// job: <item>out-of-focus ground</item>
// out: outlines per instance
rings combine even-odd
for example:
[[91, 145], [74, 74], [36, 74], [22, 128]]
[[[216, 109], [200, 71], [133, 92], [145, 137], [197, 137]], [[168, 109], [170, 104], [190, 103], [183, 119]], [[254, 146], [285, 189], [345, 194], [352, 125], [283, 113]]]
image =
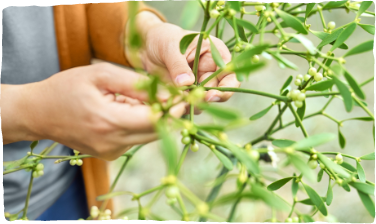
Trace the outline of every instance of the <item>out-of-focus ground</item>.
[[[131, 160], [117, 185], [116, 190], [129, 191], [139, 193], [158, 185], [161, 179], [166, 173], [166, 167], [158, 146], [158, 142], [154, 142], [141, 149]], [[219, 162], [215, 156], [208, 157], [210, 151], [203, 145], [197, 153], [189, 151], [181, 170], [179, 178], [190, 189], [202, 199], [205, 199], [211, 187], [206, 185], [216, 177], [219, 171]], [[326, 219], [317, 213], [314, 218], [330, 222], [332, 221], [358, 223], [374, 222], [372, 218], [368, 213], [360, 200], [356, 191], [352, 188], [350, 193], [335, 185], [333, 203], [327, 208], [330, 214]], [[306, 61], [294, 56], [285, 56], [300, 67], [299, 71], [288, 69], [281, 69], [274, 60], [268, 61], [268, 65], [250, 76], [249, 80], [242, 83], [242, 87], [278, 94], [280, 88], [289, 75], [305, 74], [308, 68]], [[360, 156], [373, 152], [374, 148], [372, 133], [372, 122], [356, 121], [347, 121], [341, 129], [347, 141], [345, 149], [341, 150], [337, 140], [316, 148], [320, 151], [337, 151], [356, 156]], [[228, 133], [231, 140], [243, 144], [263, 134], [277, 114], [277, 108], [273, 108], [266, 116], [246, 126]], [[249, 117], [270, 105], [274, 100], [260, 96], [236, 93], [228, 102], [222, 104], [241, 110], [245, 117]], [[235, 222], [261, 222], [271, 217], [271, 210], [261, 202], [255, 201], [242, 201], [237, 209]], [[346, 67], [359, 83], [374, 75], [374, 59], [372, 51], [360, 55], [347, 57]], [[181, 13], [187, 2], [158, 2], [154, 1], [146, 3], [157, 9], [165, 15], [168, 22], [179, 25]], [[337, 124], [323, 116], [317, 116], [303, 121], [309, 135], [324, 132], [337, 133]], [[346, 112], [342, 101], [336, 97], [327, 109], [327, 113], [340, 120], [346, 118], [368, 116], [361, 108], [355, 106], [351, 113]], [[349, 22], [355, 18], [355, 14], [336, 9], [330, 12], [324, 10], [325, 22], [334, 21], [338, 27]], [[167, 219], [181, 220], [179, 216], [165, 203], [167, 199], [163, 196], [152, 209], [153, 213]], [[351, 48], [374, 37], [357, 26], [355, 33], [345, 42]], [[131, 196], [127, 195], [114, 198], [115, 213], [128, 208], [137, 206], [136, 202], [130, 200]], [[302, 139], [303, 135], [294, 125], [275, 134], [274, 137], [297, 140]], [[307, 99], [307, 105], [306, 114], [319, 111], [328, 99], [321, 97]], [[363, 88], [369, 109], [373, 112], [374, 98], [374, 86], [372, 82]], [[375, 161], [362, 161], [368, 180], [375, 182]], [[320, 195], [326, 196], [328, 178], [325, 174], [321, 183], [309, 183]], [[291, 203], [291, 185], [288, 184], [276, 191]], [[322, 27], [318, 14], [308, 20], [308, 24], [312, 24], [311, 29], [321, 31]], [[236, 179], [230, 179], [223, 187], [220, 194], [236, 190]], [[119, 159], [111, 164], [111, 178], [114, 179], [124, 159]], [[213, 212], [223, 217], [228, 217], [230, 205], [214, 208]], [[211, 122], [211, 118], [204, 113], [194, 118], [198, 123]], [[362, 17], [361, 23], [374, 24], [374, 18]], [[229, 40], [234, 32], [227, 28], [223, 40]], [[290, 122], [293, 118], [289, 111], [283, 117], [284, 122]], [[203, 14], [200, 18], [192, 30], [200, 30]], [[289, 47], [297, 50], [305, 51], [300, 45], [291, 43]], [[309, 213], [311, 206], [297, 206], [303, 212]], [[316, 45], [321, 41], [310, 33], [309, 38]], [[285, 220], [287, 214], [277, 213], [277, 217], [281, 221]], [[276, 44], [276, 39], [269, 34], [264, 37]], [[256, 24], [257, 16], [244, 17]], [[342, 49], [335, 50], [337, 56], [345, 53]], [[150, 196], [141, 201], [144, 205], [150, 200]], [[130, 219], [135, 219], [137, 214], [128, 215]], [[303, 194], [299, 194], [299, 199], [308, 198]], [[247, 7], [247, 11], [253, 11], [254, 7]], [[187, 203], [188, 211], [194, 209]], [[349, 162], [355, 166], [354, 161], [344, 159]], [[369, 10], [374, 11], [374, 4]], [[256, 37], [254, 43], [259, 42]], [[178, 133], [176, 140], [180, 140]], [[327, 51], [328, 47], [322, 50]]]

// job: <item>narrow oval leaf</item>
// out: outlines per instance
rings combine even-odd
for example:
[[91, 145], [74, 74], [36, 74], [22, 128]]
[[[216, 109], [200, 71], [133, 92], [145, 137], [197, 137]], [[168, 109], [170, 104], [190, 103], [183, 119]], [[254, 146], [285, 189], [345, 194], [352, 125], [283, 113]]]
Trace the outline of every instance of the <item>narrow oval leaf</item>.
[[292, 194], [294, 198], [296, 196], [299, 189], [299, 182], [296, 182], [296, 177], [295, 172], [293, 176], [295, 177], [292, 181]]
[[344, 161], [344, 162], [340, 164], [341, 166], [348, 170], [352, 172], [357, 172], [356, 168], [350, 164]]
[[332, 47], [331, 47], [330, 51], [332, 51], [338, 47], [346, 41], [351, 35], [355, 30], [356, 28], [356, 23], [352, 23], [346, 27], [340, 34]]
[[321, 162], [327, 167], [331, 169], [337, 173], [341, 176], [347, 178], [351, 177], [350, 176], [350, 174], [345, 171], [343, 167], [335, 163], [327, 157], [324, 155], [320, 153], [317, 153], [318, 157], [320, 161]]
[[340, 130], [339, 126], [338, 128], [338, 134], [339, 144], [342, 149], [344, 148], [346, 144], [346, 140], [341, 131]]
[[343, 189], [348, 192], [351, 192], [351, 190], [348, 184], [347, 183], [343, 183], [342, 186]]
[[336, 85], [343, 99], [345, 106], [347, 112], [350, 112], [352, 109], [353, 105], [353, 101], [350, 90], [347, 87], [344, 83], [335, 76], [333, 76], [333, 79], [332, 79]]
[[358, 190], [359, 191], [357, 191], [360, 198], [363, 204], [366, 208], [367, 210], [374, 219], [375, 217], [375, 205], [373, 201], [369, 195], [362, 192]]
[[169, 174], [173, 174], [175, 171], [178, 159], [177, 145], [176, 144], [175, 138], [167, 128], [169, 126], [164, 122], [158, 122], [157, 129], [159, 136], [162, 140], [160, 141], [162, 153], [165, 159], [167, 165], [167, 169]]
[[289, 68], [296, 70], [298, 70], [298, 67], [293, 63], [288, 60], [280, 55], [279, 53], [275, 52], [270, 52], [273, 57], [280, 63]]
[[287, 80], [285, 82], [280, 90], [280, 94], [281, 93], [289, 86], [293, 79], [293, 76], [289, 76]]
[[284, 148], [292, 145], [297, 142], [291, 140], [285, 139], [275, 139], [277, 140], [273, 140], [272, 143], [275, 147], [276, 146], [280, 148]]
[[345, 69], [344, 76], [350, 86], [353, 90], [356, 95], [360, 98], [364, 100], [365, 99], [365, 95], [361, 88], [354, 78], [353, 79], [352, 75], [346, 70]]
[[372, 2], [373, 1], [363, 1], [360, 6], [357, 13], [356, 18], [358, 18], [362, 14], [371, 6]]
[[181, 14], [180, 23], [182, 28], [188, 30], [192, 29], [198, 20], [200, 15], [201, 9], [197, 1], [187, 1], [182, 13]]
[[250, 120], [256, 120], [264, 116], [264, 115], [274, 106], [272, 105], [270, 106], [254, 115], [250, 117]]
[[350, 185], [358, 190], [363, 192], [364, 193], [371, 195], [374, 195], [375, 188], [376, 187], [365, 183], [359, 182], [349, 182], [349, 186]]
[[211, 104], [200, 104], [199, 107], [212, 115], [219, 118], [227, 120], [234, 120], [240, 118], [240, 113], [237, 111], [231, 108], [227, 108]]
[[[324, 40], [327, 36], [332, 35], [324, 32], [310, 30], [310, 32], [322, 40]], [[344, 42], [343, 44], [338, 47], [338, 48], [343, 49], [348, 49], [348, 47]], [[334, 38], [332, 42], [329, 42], [329, 44], [333, 45], [335, 41], [335, 40]], [[340, 34], [340, 30], [337, 34], [339, 35]], [[335, 30], [332, 34], [335, 33], [336, 32]], [[325, 45], [328, 44], [327, 42]]]
[[321, 81], [314, 84], [306, 88], [306, 90], [319, 91], [323, 91], [331, 88], [334, 84], [335, 83], [331, 80], [324, 80], [326, 81]]
[[227, 4], [229, 4], [230, 8], [234, 9], [235, 11], [240, 12], [241, 8], [241, 5], [239, 1], [228, 1]]
[[34, 141], [30, 144], [30, 148], [32, 152], [34, 148], [38, 145], [39, 141], [37, 140], [38, 141]]
[[[344, 29], [339, 29], [334, 31], [330, 34], [322, 33], [323, 34], [319, 36], [318, 35], [320, 34], [318, 33], [312, 33], [315, 34], [317, 36], [321, 39], [322, 39], [322, 42], [316, 47], [319, 48], [320, 48], [335, 41], [336, 40], [343, 30]], [[325, 38], [323, 40], [321, 36], [325, 34]]]
[[271, 191], [274, 191], [279, 189], [291, 180], [294, 178], [292, 177], [287, 177], [289, 178], [284, 178], [276, 181], [272, 183], [269, 185], [268, 185], [267, 189]]
[[317, 53], [317, 49], [316, 48], [311, 41], [302, 35], [300, 34], [293, 34], [292, 36], [300, 42], [308, 51], [311, 55], [313, 55]]
[[324, 170], [322, 169], [318, 172], [317, 181], [317, 182], [321, 182], [323, 176]]
[[329, 181], [327, 193], [326, 198], [326, 203], [329, 207], [332, 202], [333, 198], [333, 194], [332, 185], [329, 183], [332, 181]]
[[250, 22], [245, 20], [239, 19], [237, 17], [236, 22], [237, 24], [244, 27], [246, 29], [253, 32], [253, 33], [257, 33], [259, 32], [256, 26]]
[[311, 3], [307, 4], [305, 12], [305, 19], [307, 19], [310, 13], [314, 7], [316, 3]]
[[199, 33], [195, 33], [186, 35], [181, 39], [180, 44], [180, 50], [181, 54], [185, 54], [186, 51], [188, 47], [193, 40], [198, 34]]
[[[312, 198], [309, 198], [302, 200], [296, 202], [303, 204], [308, 205], [314, 205], [314, 204], [311, 199]], [[326, 197], [321, 197], [324, 202], [326, 199]]]
[[309, 215], [302, 214], [304, 215], [300, 215], [300, 218], [304, 220], [304, 222], [308, 223], [313, 222], [315, 222], [315, 220]]
[[270, 46], [268, 45], [258, 45], [250, 49], [245, 50], [240, 54], [236, 57], [232, 59], [232, 63], [235, 64], [236, 64], [242, 61], [246, 61], [248, 64], [251, 57], [257, 54], [257, 55], [263, 53], [263, 51], [267, 49]]
[[252, 189], [252, 193], [260, 197], [264, 202], [270, 206], [275, 208], [279, 210], [288, 211], [289, 211], [290, 207], [290, 205], [284, 200], [277, 195], [272, 192], [271, 192], [257, 184], [252, 184], [251, 191]]
[[316, 191], [315, 191], [309, 186], [305, 184], [303, 184], [304, 187], [306, 191], [312, 202], [317, 208], [324, 216], [327, 216], [327, 209], [324, 203], [322, 198], [318, 195]]
[[347, 1], [332, 1], [328, 2], [325, 6], [324, 4], [323, 9], [336, 8], [345, 4]]
[[228, 143], [227, 146], [228, 149], [233, 153], [236, 158], [246, 166], [248, 173], [253, 175], [257, 175], [260, 173], [260, 169], [257, 162], [250, 157], [245, 151], [234, 144], [230, 143]]
[[[306, 104], [304, 100], [303, 103], [302, 107], [298, 108], [296, 112], [297, 112], [298, 116], [299, 117], [301, 121], [303, 121], [306, 107]], [[295, 123], [296, 127], [299, 127], [300, 126], [298, 121], [296, 118]]]
[[361, 157], [360, 158], [360, 159], [365, 160], [375, 160], [375, 152], [368, 154]]
[[233, 169], [233, 165], [231, 160], [220, 152], [216, 150], [213, 150], [213, 152], [221, 162], [224, 166], [225, 167], [229, 170], [232, 170]]
[[364, 170], [360, 163], [357, 161], [356, 160], [357, 167], [357, 171], [360, 182], [366, 183], [364, 182], [366, 182], [366, 178]]
[[287, 13], [276, 8], [275, 10], [277, 13], [282, 19], [286, 24], [287, 26], [292, 28], [300, 33], [307, 34], [309, 33], [301, 21], [295, 17], [290, 14]]
[[304, 176], [308, 178], [310, 181], [314, 181], [315, 177], [315, 174], [313, 170], [307, 166], [307, 162], [302, 159], [301, 157], [296, 154], [290, 154], [288, 155], [289, 159], [294, 166], [301, 172], [302, 172]]
[[356, 46], [350, 50], [345, 53], [343, 57], [347, 57], [348, 56], [362, 53], [373, 50], [374, 40], [370, 40], [365, 42], [364, 42]]
[[210, 46], [211, 52], [212, 57], [215, 63], [218, 67], [223, 68], [226, 66], [225, 62], [224, 62], [222, 57], [218, 50], [210, 38], [209, 37], [210, 42]]
[[305, 149], [321, 145], [332, 140], [336, 137], [334, 134], [330, 133], [321, 133], [309, 137], [302, 140], [293, 145], [292, 147], [296, 149], [296, 150]]
[[373, 121], [375, 120], [371, 117], [358, 117], [354, 118], [346, 119], [346, 121], [349, 120], [353, 120], [368, 121]]
[[359, 26], [367, 32], [373, 35], [375, 34], [375, 27], [374, 25], [366, 24], [358, 24]]

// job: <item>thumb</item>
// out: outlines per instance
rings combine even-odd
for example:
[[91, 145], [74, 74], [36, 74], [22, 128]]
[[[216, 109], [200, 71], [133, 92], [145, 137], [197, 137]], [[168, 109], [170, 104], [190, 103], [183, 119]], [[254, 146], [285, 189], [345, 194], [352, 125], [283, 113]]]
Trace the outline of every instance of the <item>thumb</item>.
[[195, 80], [195, 77], [184, 55], [180, 54], [180, 52], [169, 54], [168, 53], [168, 57], [164, 61], [169, 73], [171, 78], [177, 86], [185, 86], [194, 84]]

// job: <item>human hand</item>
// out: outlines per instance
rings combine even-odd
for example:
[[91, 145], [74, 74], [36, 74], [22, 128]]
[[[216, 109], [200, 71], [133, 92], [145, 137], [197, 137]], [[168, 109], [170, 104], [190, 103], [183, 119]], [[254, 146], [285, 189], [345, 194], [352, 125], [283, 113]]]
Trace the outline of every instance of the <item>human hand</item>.
[[[135, 90], [135, 83], [148, 77], [107, 63], [93, 65], [75, 68], [58, 73], [43, 81], [19, 86], [6, 86], [2, 93], [2, 130], [5, 144], [22, 140], [51, 139], [81, 152], [108, 160], [116, 159], [133, 145], [146, 143], [157, 139], [157, 135], [153, 129], [153, 123], [149, 118], [152, 108], [140, 102], [149, 100], [147, 93]], [[179, 117], [184, 113], [184, 104], [179, 104], [169, 110], [172, 116]], [[119, 93], [123, 95], [115, 98], [115, 93]]]
[[[141, 67], [150, 73], [155, 74], [159, 74], [170, 79], [178, 86], [185, 86], [194, 84], [195, 77], [192, 71], [193, 63], [198, 41], [198, 37], [190, 44], [185, 54], [181, 54], [179, 48], [179, 44], [182, 37], [192, 32], [183, 29], [172, 24], [162, 22], [153, 14], [149, 12], [140, 12], [137, 17], [137, 26], [141, 35], [144, 40], [144, 47], [140, 52], [141, 63], [138, 63], [129, 57], [130, 52], [128, 50], [126, 54], [133, 67]], [[203, 40], [200, 55], [200, 59], [198, 67], [198, 80], [200, 83], [218, 69], [212, 57], [210, 49], [210, 44], [209, 40]], [[207, 87], [239, 87], [240, 83], [236, 78], [235, 74], [223, 72], [204, 85]], [[209, 90], [205, 97], [205, 101], [218, 102], [222, 102], [227, 100], [234, 94], [231, 92], [221, 92], [217, 90]], [[231, 55], [225, 44], [219, 38], [211, 37], [211, 39], [216, 46], [225, 63], [231, 62]]]

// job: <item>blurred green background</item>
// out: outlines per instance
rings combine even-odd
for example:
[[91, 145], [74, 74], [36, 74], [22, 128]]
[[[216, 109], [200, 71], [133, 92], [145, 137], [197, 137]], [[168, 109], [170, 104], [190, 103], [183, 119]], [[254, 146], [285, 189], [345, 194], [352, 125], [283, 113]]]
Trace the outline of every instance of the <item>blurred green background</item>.
[[[115, 190], [130, 191], [139, 193], [158, 185], [161, 179], [166, 173], [166, 167], [158, 146], [158, 142], [154, 142], [141, 149], [131, 160], [121, 178]], [[219, 162], [206, 147], [201, 146], [199, 151], [195, 153], [189, 151], [180, 173], [179, 179], [201, 199], [205, 199], [211, 187], [207, 185], [216, 177], [219, 171]], [[359, 223], [373, 222], [372, 218], [366, 210], [353, 188], [349, 193], [336, 185], [334, 189], [334, 199], [328, 210], [331, 215], [325, 218], [319, 214], [315, 214], [315, 219], [330, 222], [342, 222]], [[283, 83], [290, 75], [305, 74], [308, 68], [306, 61], [295, 56], [286, 55], [287, 58], [300, 67], [299, 71], [279, 68], [275, 60], [268, 61], [268, 65], [251, 75], [249, 79], [241, 84], [243, 88], [248, 88], [277, 94]], [[372, 122], [354, 121], [347, 121], [341, 129], [347, 141], [345, 149], [341, 150], [337, 140], [316, 148], [320, 151], [337, 151], [356, 156], [361, 156], [374, 151], [372, 128]], [[244, 127], [227, 133], [233, 142], [243, 144], [263, 134], [277, 114], [276, 106], [266, 116]], [[236, 93], [228, 102], [222, 104], [241, 110], [244, 116], [249, 117], [267, 107], [271, 104], [273, 100], [260, 96]], [[374, 72], [374, 60], [373, 53], [369, 52], [347, 58], [346, 68], [356, 79], [360, 83], [373, 76]], [[261, 202], [255, 201], [242, 201], [236, 213], [236, 222], [261, 222], [271, 217], [271, 210]], [[154, 1], [146, 3], [163, 13], [169, 22], [177, 25], [181, 25], [180, 17], [187, 2], [181, 1]], [[337, 133], [338, 129], [337, 124], [323, 116], [317, 116], [303, 121], [309, 135], [324, 132]], [[336, 97], [328, 108], [326, 112], [340, 120], [346, 118], [368, 116], [360, 107], [355, 107], [351, 113], [346, 113], [343, 102]], [[354, 13], [336, 9], [330, 12], [324, 11], [325, 22], [334, 21], [338, 27], [352, 21], [355, 17]], [[166, 219], [180, 220], [179, 216], [166, 204], [166, 199], [164, 195], [153, 208], [152, 212]], [[355, 32], [345, 43], [351, 48], [367, 40], [373, 39], [372, 35], [357, 27]], [[136, 202], [130, 200], [131, 196], [127, 195], [114, 198], [115, 214], [125, 209], [138, 206]], [[303, 138], [301, 131], [294, 126], [290, 127], [275, 134], [274, 138], [280, 138], [298, 140]], [[306, 115], [320, 110], [328, 99], [320, 96], [320, 98], [308, 98], [307, 103]], [[372, 82], [363, 88], [369, 109], [373, 112], [374, 98], [374, 86]], [[366, 172], [367, 179], [373, 182], [375, 181], [375, 161], [363, 161], [362, 164]], [[328, 179], [326, 174], [320, 183], [309, 183], [322, 196], [326, 195]], [[322, 25], [317, 13], [309, 19], [307, 23], [312, 24], [311, 29], [322, 32]], [[291, 185], [287, 184], [277, 192], [285, 198], [288, 202], [292, 203]], [[221, 191], [221, 195], [234, 191], [236, 187], [236, 179], [234, 178], [226, 182]], [[123, 161], [122, 157], [111, 164], [111, 177], [113, 181]], [[228, 217], [230, 206], [226, 205], [215, 208], [214, 213], [224, 217]], [[194, 118], [197, 122], [206, 123], [211, 122], [212, 118], [204, 113]], [[200, 11], [200, 17], [191, 30], [199, 31], [204, 14]], [[223, 37], [225, 41], [233, 36], [233, 31], [227, 27]], [[374, 25], [374, 18], [362, 17], [361, 23]], [[298, 51], [305, 49], [298, 44], [291, 43], [287, 46]], [[284, 123], [293, 120], [292, 114], [288, 112], [283, 116]], [[269, 33], [264, 37], [271, 42], [276, 44], [277, 39]], [[321, 41], [311, 34], [307, 37], [316, 45]], [[309, 213], [311, 206], [298, 206], [300, 211]], [[277, 216], [280, 221], [286, 220], [287, 214], [277, 212]], [[258, 16], [245, 16], [245, 18], [256, 24]], [[345, 51], [339, 49], [335, 51], [336, 56], [343, 55]], [[146, 197], [141, 200], [142, 204], [146, 204], [151, 198]], [[137, 213], [127, 215], [131, 219], [137, 219]], [[303, 194], [299, 194], [299, 199], [308, 198]], [[253, 11], [254, 7], [247, 7], [246, 11]], [[369, 10], [373, 12], [375, 7], [373, 3]], [[265, 172], [268, 176], [273, 176], [273, 172]], [[188, 210], [194, 209], [187, 202]], [[180, 142], [179, 134], [176, 134], [176, 140]], [[260, 144], [271, 145], [268, 141]], [[355, 166], [354, 161], [346, 160]], [[322, 52], [329, 51], [328, 46]], [[259, 42], [256, 37], [254, 43]], [[268, 163], [265, 167], [271, 167]]]

